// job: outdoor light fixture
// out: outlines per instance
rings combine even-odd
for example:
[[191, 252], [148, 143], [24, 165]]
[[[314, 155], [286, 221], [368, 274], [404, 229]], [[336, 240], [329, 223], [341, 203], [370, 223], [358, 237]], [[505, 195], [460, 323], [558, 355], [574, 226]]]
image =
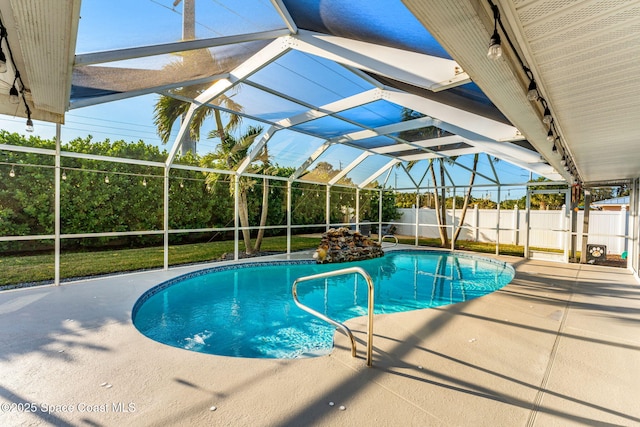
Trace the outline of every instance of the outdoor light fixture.
[[[2, 49], [2, 39], [5, 39], [7, 43], [7, 48], [9, 48], [9, 42], [7, 39], [7, 30], [2, 23], [1, 21], [0, 24], [0, 73], [6, 73], [7, 71], [7, 58], [4, 53]], [[9, 55], [11, 55], [11, 50], [9, 50]]]
[[[565, 151], [554, 119], [551, 113], [551, 110], [546, 100], [540, 93], [533, 73], [520, 55], [518, 50], [510, 38], [501, 20], [498, 6], [494, 4], [494, 0], [487, 0], [493, 14], [494, 22], [494, 29], [493, 34], [490, 40], [488, 58], [493, 59], [497, 59], [502, 55], [501, 39], [498, 33], [498, 27], [500, 27], [503, 37], [510, 48], [510, 51], [517, 61], [528, 79], [529, 83], [526, 94], [527, 100], [534, 102], [539, 100], [543, 109], [542, 122], [549, 128], [546, 139], [550, 143], [552, 143], [552, 153], [560, 152], [564, 159]], [[579, 177], [576, 172], [575, 180], [579, 182]], [[567, 161], [571, 160], [569, 155]]]
[[25, 106], [27, 110], [27, 115], [28, 117], [26, 123], [26, 131], [29, 132], [33, 132], [34, 130], [33, 120], [32, 122], [30, 111], [25, 100]]
[[109, 176], [107, 175], [105, 175], [104, 182], [107, 184], [109, 184], [110, 180], [109, 181]]
[[490, 41], [489, 49], [487, 55], [489, 59], [495, 60], [499, 59], [502, 55], [501, 40], [497, 31], [495, 29]]
[[14, 84], [11, 88], [9, 92], [10, 97], [9, 98], [10, 103], [13, 104], [18, 104], [20, 101], [19, 97], [19, 93], [17, 89]]
[[34, 131], [34, 127], [33, 122], [31, 118], [31, 112], [23, 93], [22, 96], [27, 116], [26, 127], [26, 131], [28, 132], [32, 132]]
[[[0, 73], [5, 73], [7, 72], [7, 68], [6, 57], [0, 45]], [[0, 40], [1, 42], [1, 37]]]
[[15, 62], [10, 45], [9, 46], [7, 35], [7, 30], [0, 19], [0, 73], [6, 73], [8, 69], [7, 64], [7, 57], [2, 48], [2, 40], [4, 40], [8, 54], [8, 58], [11, 62], [15, 75], [13, 83], [9, 91], [9, 102], [12, 104], [18, 104], [21, 97], [25, 107], [27, 117], [26, 128], [26, 132], [33, 132], [34, 128], [30, 110], [25, 97], [25, 86]]
[[11, 178], [15, 177], [15, 172], [13, 164], [12, 167], [9, 173], [9, 175]]
[[551, 115], [550, 108], [549, 110], [548, 106], [545, 106], [545, 108], [543, 116], [543, 123], [550, 125], [553, 119]]
[[[7, 59], [5, 55], [1, 45], [2, 39], [6, 39], [7, 33], [6, 29], [0, 22], [0, 73], [6, 73], [7, 71], [7, 63], [6, 61]], [[7, 41], [7, 45], [8, 47], [8, 43]]]
[[546, 138], [548, 142], [554, 142], [555, 140], [555, 139], [552, 128], [551, 130], [550, 128], [549, 130]]
[[527, 95], [527, 99], [530, 101], [536, 101], [539, 97], [538, 91], [537, 90], [537, 86], [534, 80], [531, 80], [528, 88]]
[[487, 57], [492, 60], [496, 60], [500, 58], [502, 54], [501, 40], [499, 35], [497, 29], [499, 18], [499, 10], [496, 5], [492, 5], [492, 8], [494, 16], [494, 31], [491, 37], [488, 50]]

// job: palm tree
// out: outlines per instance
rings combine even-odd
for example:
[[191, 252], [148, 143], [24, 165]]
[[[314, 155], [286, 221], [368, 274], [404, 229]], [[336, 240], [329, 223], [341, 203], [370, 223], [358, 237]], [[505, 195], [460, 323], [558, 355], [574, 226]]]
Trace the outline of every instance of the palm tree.
[[[434, 206], [440, 239], [442, 247], [449, 247], [450, 244], [446, 230], [447, 223], [446, 218], [445, 189], [445, 183], [444, 160], [440, 157], [438, 160], [439, 168], [440, 186], [436, 177], [435, 164], [434, 159], [429, 160], [429, 167], [432, 179], [435, 189]], [[428, 126], [428, 127], [401, 132], [400, 137], [410, 140], [436, 138], [443, 136], [443, 131], [435, 126]], [[476, 175], [479, 157], [477, 153], [474, 156], [469, 185], [465, 195], [460, 222], [462, 224], [464, 221], [471, 197], [471, 192]], [[401, 112], [403, 122], [424, 116], [421, 113], [405, 108]], [[458, 228], [452, 238], [453, 242], [457, 241], [460, 234], [461, 228]], [[416, 161], [410, 161], [407, 166], [408, 171], [415, 165]], [[439, 197], [437, 193], [439, 187], [441, 192]], [[449, 158], [455, 161], [457, 156]], [[439, 147], [435, 147], [436, 152]]]
[[[204, 156], [201, 162], [202, 166], [223, 169], [236, 170], [247, 154], [249, 148], [262, 131], [262, 127], [249, 126], [244, 134], [238, 138], [226, 132], [217, 150]], [[264, 234], [264, 227], [267, 221], [268, 207], [269, 182], [267, 178], [263, 178], [262, 189], [262, 203], [260, 219], [260, 228], [254, 245], [252, 245], [249, 227], [249, 212], [248, 193], [256, 184], [256, 179], [249, 177], [239, 177], [239, 188], [238, 199], [239, 209], [238, 213], [242, 230], [246, 254], [252, 254], [259, 251]], [[260, 165], [252, 166], [250, 172], [266, 175], [272, 171], [266, 145], [256, 157]], [[217, 174], [208, 174], [206, 180], [208, 184], [214, 184], [221, 176]], [[217, 137], [217, 131], [212, 131], [208, 136]], [[232, 175], [223, 175], [227, 180]]]
[[436, 179], [434, 159], [429, 160], [430, 164], [429, 167], [432, 179], [435, 187], [434, 191], [435, 195], [434, 200], [434, 206], [440, 239], [441, 239], [441, 247], [449, 247], [449, 242], [446, 227], [446, 210], [445, 197], [444, 174], [443, 158], [438, 159], [439, 166], [441, 187], [441, 195], [437, 195], [438, 185], [438, 180]]
[[[471, 197], [471, 193], [475, 179], [479, 158], [479, 153], [474, 154], [472, 170], [469, 183], [467, 190], [465, 194], [461, 216], [460, 221], [460, 225], [464, 224], [464, 222], [468, 208]], [[453, 235], [452, 239], [455, 245], [455, 243], [459, 237], [462, 228], [458, 227], [455, 232], [454, 237]]]
[[[158, 135], [165, 145], [169, 140], [173, 125], [178, 118], [184, 117], [190, 107], [190, 103], [182, 99], [194, 99], [205, 91], [212, 84], [199, 84], [197, 85], [185, 86], [170, 90], [170, 95], [160, 95], [154, 107], [154, 122], [156, 126]], [[195, 152], [195, 144], [200, 138], [200, 130], [206, 119], [212, 116], [215, 120], [217, 137], [222, 141], [225, 137], [225, 133], [230, 132], [237, 128], [241, 122], [241, 117], [236, 114], [229, 114], [229, 119], [226, 126], [223, 122], [220, 110], [204, 106], [197, 110], [190, 124], [188, 138], [183, 141], [183, 154], [189, 151]], [[163, 68], [166, 73], [181, 75], [195, 67], [210, 70], [221, 68], [223, 64], [217, 62], [207, 50], [197, 50], [181, 53], [181, 59], [168, 64]], [[233, 93], [229, 95], [220, 95], [209, 103], [223, 107], [229, 110], [241, 113], [243, 108], [232, 99]]]

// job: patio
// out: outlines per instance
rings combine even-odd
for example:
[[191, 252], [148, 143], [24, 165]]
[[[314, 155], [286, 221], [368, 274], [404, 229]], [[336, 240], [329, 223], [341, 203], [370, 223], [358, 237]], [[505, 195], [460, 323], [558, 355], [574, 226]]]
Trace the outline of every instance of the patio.
[[[6, 326], [0, 333], [2, 425], [249, 425], [253, 426], [346, 425], [369, 424], [381, 426], [520, 425], [534, 426], [569, 425], [632, 425], [640, 423], [640, 409], [637, 404], [640, 379], [638, 324], [640, 320], [640, 290], [630, 270], [587, 265], [553, 263], [504, 257], [499, 259], [512, 263], [518, 272], [511, 285], [484, 297], [454, 306], [375, 317], [374, 368], [364, 366], [365, 319], [354, 319], [350, 322], [359, 342], [358, 359], [351, 359], [346, 337], [336, 333], [336, 348], [330, 356], [297, 360], [240, 359], [200, 354], [159, 344], [141, 335], [131, 324], [131, 307], [142, 292], [158, 282], [203, 266], [113, 276], [55, 286], [37, 287], [0, 293], [0, 320]], [[7, 411], [3, 402], [32, 403], [35, 412]]]

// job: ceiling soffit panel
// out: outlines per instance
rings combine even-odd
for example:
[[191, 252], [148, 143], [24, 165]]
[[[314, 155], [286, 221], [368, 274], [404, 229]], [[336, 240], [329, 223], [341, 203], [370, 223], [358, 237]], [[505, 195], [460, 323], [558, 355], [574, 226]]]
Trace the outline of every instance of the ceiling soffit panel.
[[506, 9], [504, 13], [517, 31], [516, 36], [547, 99], [571, 154], [584, 181], [606, 181], [640, 176], [640, 152], [637, 148], [637, 141], [640, 130], [638, 115], [640, 108], [640, 48], [640, 2], [615, 0], [584, 0], [579, 2], [564, 0], [539, 0], [532, 2], [501, 2]]
[[[30, 106], [31, 116], [34, 119], [63, 123], [69, 97], [71, 70], [74, 55], [80, 4], [80, 0], [54, 0], [45, 2], [40, 0], [11, 0], [0, 3], [3, 22], [7, 29], [9, 43], [25, 86], [25, 96]], [[8, 102], [8, 97], [3, 93], [0, 97], [0, 114], [15, 116], [26, 117], [26, 111], [22, 105], [18, 108]]]
[[[530, 143], [553, 167], [544, 166], [548, 170], [560, 171], [564, 179], [573, 182], [571, 175], [562, 168], [559, 157], [552, 150], [552, 145], [546, 141], [547, 129], [542, 122], [542, 112], [538, 105], [527, 101], [526, 90], [528, 83], [525, 76], [512, 53], [504, 48], [503, 59], [494, 62], [486, 58], [488, 41], [493, 30], [493, 20], [488, 2], [473, 0], [461, 0], [454, 2], [447, 0], [433, 0], [429, 2], [418, 0], [403, 0], [403, 2], [469, 75], [472, 79], [503, 114], [521, 133]], [[559, 176], [555, 171], [554, 176]]]

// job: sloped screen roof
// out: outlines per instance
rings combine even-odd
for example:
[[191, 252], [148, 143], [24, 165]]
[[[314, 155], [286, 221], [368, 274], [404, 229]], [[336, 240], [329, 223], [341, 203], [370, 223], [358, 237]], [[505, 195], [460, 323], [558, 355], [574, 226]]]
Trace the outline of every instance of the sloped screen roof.
[[[251, 0], [206, 2], [155, 0], [138, 8], [155, 17], [155, 25], [139, 24], [134, 31], [130, 16], [114, 16], [112, 26], [125, 26], [126, 30], [112, 39], [80, 41], [74, 67], [70, 104], [73, 108], [150, 93], [156, 93], [241, 116], [263, 127], [264, 135], [258, 143], [268, 147], [275, 163], [299, 167], [293, 178], [305, 179], [310, 168], [320, 163], [328, 163], [352, 182], [364, 185], [399, 162], [416, 162], [445, 157], [453, 165], [459, 156], [483, 152], [555, 179], [554, 171], [535, 153], [518, 132], [411, 13], [400, 0], [367, 1], [309, 0], [284, 0], [282, 9], [267, 7], [265, 2]], [[109, 31], [99, 14], [114, 15], [110, 11], [84, 3], [79, 38], [95, 24], [105, 33]], [[86, 52], [99, 46], [102, 52]], [[194, 4], [193, 16], [186, 7]]]
[[452, 58], [431, 35], [407, 9], [400, 0], [373, 1], [367, 0], [284, 0], [283, 2], [299, 28], [317, 32], [420, 53], [447, 59]]

